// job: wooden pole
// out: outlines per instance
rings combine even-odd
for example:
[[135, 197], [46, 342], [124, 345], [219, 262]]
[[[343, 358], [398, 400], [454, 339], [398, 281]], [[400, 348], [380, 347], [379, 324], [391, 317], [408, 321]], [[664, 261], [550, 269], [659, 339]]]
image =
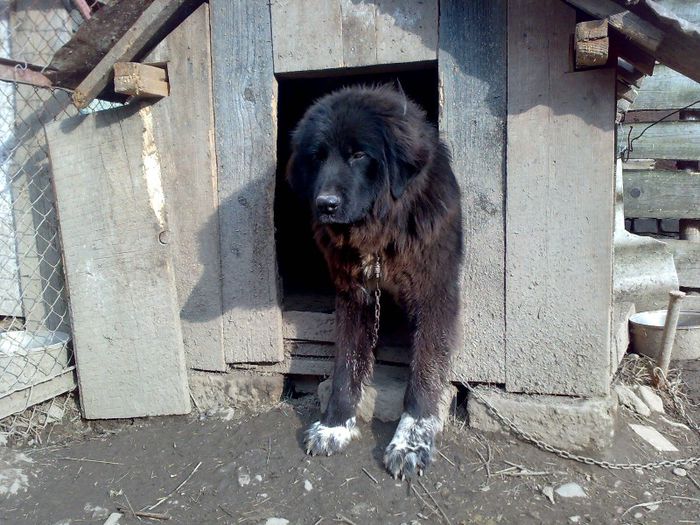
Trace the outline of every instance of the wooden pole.
[[666, 377], [672, 355], [673, 346], [682, 302], [682, 298], [686, 295], [684, 292], [675, 290], [670, 291], [663, 336], [662, 341], [662, 348], [657, 361], [657, 367], [661, 371], [656, 373], [655, 381], [657, 386], [663, 386], [666, 382]]

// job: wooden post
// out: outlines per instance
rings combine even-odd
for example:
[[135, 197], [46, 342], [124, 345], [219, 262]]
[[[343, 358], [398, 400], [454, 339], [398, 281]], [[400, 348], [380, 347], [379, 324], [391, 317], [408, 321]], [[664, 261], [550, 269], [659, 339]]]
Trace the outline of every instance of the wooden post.
[[508, 4], [508, 106], [506, 236], [506, 386], [509, 391], [590, 396], [606, 395], [609, 391], [611, 366], [612, 262], [614, 184], [614, 69], [596, 69], [571, 73], [569, 62], [570, 33], [575, 23], [575, 11], [558, 0], [510, 0]]
[[217, 155], [224, 323], [223, 330], [227, 362], [277, 362], [283, 360], [282, 319], [278, 283], [273, 215], [276, 165], [277, 123], [276, 119], [277, 85], [274, 74], [269, 5], [258, 0], [212, 0], [210, 4], [216, 151]]
[[504, 287], [505, 240], [504, 215], [506, 84], [506, 0], [484, 0], [465, 2], [458, 0], [441, 0], [440, 7], [439, 79], [440, 85], [440, 131], [452, 151], [453, 168], [461, 187], [465, 254], [460, 276], [462, 304], [461, 324], [463, 339], [453, 361], [456, 378], [467, 381], [504, 382], [506, 377]]
[[574, 44], [576, 68], [580, 68], [602, 66], [606, 64], [608, 60], [609, 41], [608, 34], [608, 23], [606, 19], [581, 22], [576, 24]]

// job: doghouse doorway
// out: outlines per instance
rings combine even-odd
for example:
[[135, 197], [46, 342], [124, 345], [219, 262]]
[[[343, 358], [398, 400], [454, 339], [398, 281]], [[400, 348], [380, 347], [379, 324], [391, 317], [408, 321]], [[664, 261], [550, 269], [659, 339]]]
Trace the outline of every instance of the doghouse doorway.
[[[308, 311], [330, 313], [334, 308], [334, 290], [323, 258], [313, 240], [308, 207], [293, 195], [285, 180], [285, 168], [290, 155], [290, 139], [292, 131], [310, 105], [325, 94], [347, 86], [385, 84], [400, 85], [408, 97], [420, 105], [427, 113], [429, 120], [437, 126], [438, 120], [438, 70], [435, 62], [416, 64], [409, 64], [383, 69], [364, 68], [336, 73], [326, 71], [278, 77], [278, 122], [277, 153], [278, 163], [274, 212], [278, 266], [281, 283], [283, 310]], [[391, 305], [386, 305], [389, 311], [395, 310]]]

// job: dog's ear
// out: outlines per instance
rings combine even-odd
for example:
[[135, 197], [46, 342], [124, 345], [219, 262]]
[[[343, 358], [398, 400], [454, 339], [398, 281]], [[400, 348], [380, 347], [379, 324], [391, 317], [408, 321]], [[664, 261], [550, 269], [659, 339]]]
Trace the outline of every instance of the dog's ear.
[[289, 186], [298, 197], [303, 199], [307, 198], [307, 187], [305, 179], [306, 175], [302, 165], [302, 160], [296, 151], [293, 151], [287, 163], [285, 173], [285, 177]]
[[418, 174], [425, 162], [425, 154], [419, 146], [420, 142], [411, 135], [411, 131], [402, 126], [391, 126], [387, 131], [385, 138], [384, 155], [385, 172], [388, 179], [391, 194], [394, 199], [399, 199], [413, 178]]

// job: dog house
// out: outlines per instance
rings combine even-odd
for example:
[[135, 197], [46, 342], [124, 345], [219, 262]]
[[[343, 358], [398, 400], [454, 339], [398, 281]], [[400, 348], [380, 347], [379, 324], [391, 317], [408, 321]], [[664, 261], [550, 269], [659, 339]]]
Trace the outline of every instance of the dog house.
[[[273, 373], [325, 376], [332, 371], [334, 329], [332, 290], [310, 235], [308, 219], [282, 183], [290, 130], [316, 96], [352, 83], [394, 82], [425, 108], [452, 152], [454, 170], [462, 189], [465, 253], [461, 274], [461, 342], [454, 357], [454, 380], [495, 384], [508, 392], [604, 398], [625, 348], [615, 343], [618, 322], [613, 299], [613, 226], [616, 110], [621, 111], [639, 79], [653, 67], [654, 57], [696, 79], [700, 68], [676, 58], [682, 36], [660, 22], [655, 25], [611, 0], [592, 1], [322, 0], [212, 0], [208, 3], [155, 0], [145, 3], [111, 48], [94, 51], [100, 57], [89, 70], [71, 77], [68, 55], [53, 81], [69, 83], [79, 108], [97, 96], [124, 101], [111, 83], [137, 83], [126, 106], [59, 122], [47, 128], [71, 307], [73, 336], [85, 417], [100, 418], [189, 412], [188, 369], [222, 373], [234, 367]], [[389, 367], [407, 362], [399, 313], [389, 315], [376, 360]], [[139, 62], [128, 75], [114, 69], [117, 62]], [[160, 82], [161, 94], [143, 86]]]

